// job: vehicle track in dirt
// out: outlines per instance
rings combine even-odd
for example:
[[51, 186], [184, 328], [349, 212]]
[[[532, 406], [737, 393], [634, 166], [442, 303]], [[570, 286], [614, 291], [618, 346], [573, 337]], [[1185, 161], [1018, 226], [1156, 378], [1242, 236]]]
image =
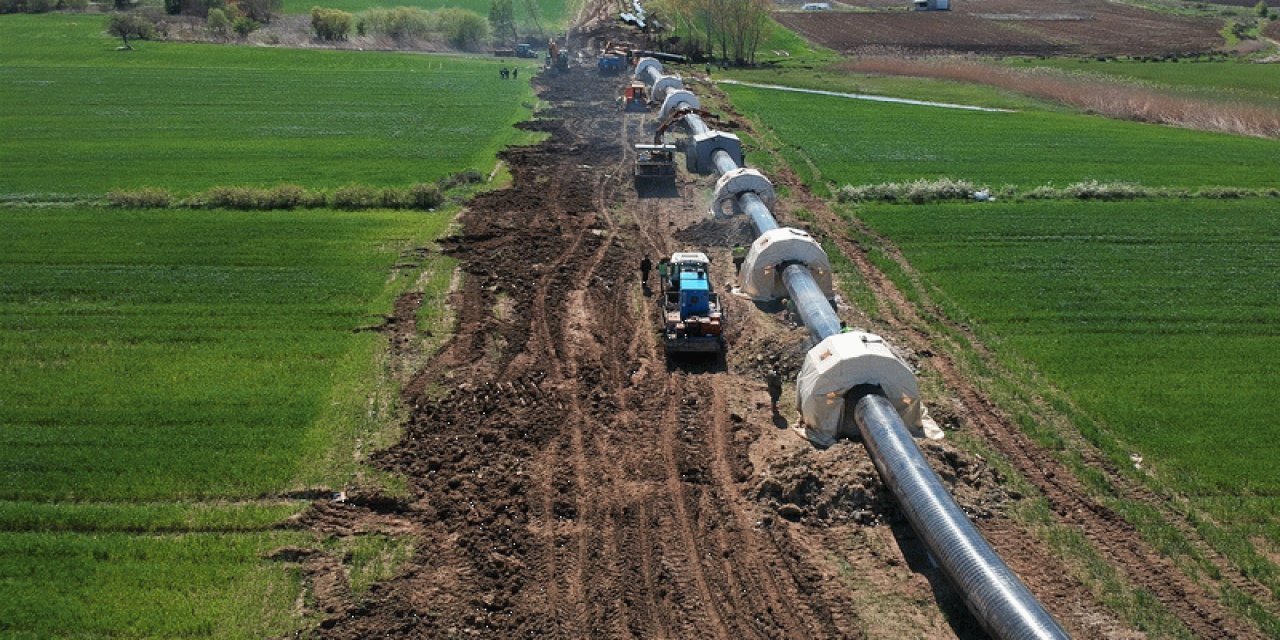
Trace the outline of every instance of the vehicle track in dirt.
[[[459, 219], [460, 231], [441, 245], [460, 262], [453, 335], [404, 386], [401, 397], [412, 413], [400, 443], [372, 457], [374, 464], [407, 477], [411, 499], [377, 503], [375, 516], [319, 505], [308, 518], [318, 533], [354, 528], [342, 520], [363, 518], [417, 537], [418, 551], [403, 574], [357, 597], [337, 589], [344, 601], [321, 603], [321, 637], [515, 637], [820, 638], [979, 637], [983, 635], [887, 499], [867, 496], [857, 518], [786, 517], [761, 489], [762, 478], [778, 478], [789, 463], [829, 471], [854, 466], [868, 479], [861, 489], [883, 496], [861, 446], [814, 450], [770, 416], [759, 376], [762, 367], [794, 368], [806, 331], [784, 323], [783, 314], [728, 296], [731, 359], [673, 368], [665, 361], [657, 331], [656, 299], [638, 284], [638, 258], [694, 247], [710, 253], [722, 291], [733, 278], [726, 242], [688, 245], [688, 231], [706, 224], [705, 197], [711, 180], [683, 175], [669, 197], [637, 197], [630, 180], [633, 144], [652, 136], [652, 115], [619, 113], [612, 102], [619, 81], [578, 68], [565, 75], [538, 76], [534, 84], [550, 107], [523, 128], [547, 133], [547, 141], [502, 152], [514, 178], [511, 187], [477, 196]], [[979, 494], [991, 487], [943, 474], [967, 511], [985, 514], [978, 524], [1069, 630], [1083, 637], [1137, 637], [1076, 580], [1051, 565], [1049, 551]], [[1064, 517], [1120, 551], [1107, 557], [1120, 564], [1161, 560], [1139, 542], [1112, 540], [1128, 535], [1088, 507], [1081, 487], [1068, 487]], [[1035, 448], [951, 368], [947, 380], [981, 433], [1000, 448]], [[1238, 629], [1214, 618], [1214, 602], [1197, 603], [1195, 586], [1174, 584], [1193, 603], [1179, 609], [1196, 633]], [[923, 354], [931, 338], [908, 308], [894, 309], [890, 329]], [[401, 349], [420, 297], [397, 303], [391, 350]], [[927, 451], [934, 463], [985, 470], [983, 461], [940, 445]], [[840, 229], [841, 221], [793, 181], [792, 191], [827, 229]], [[1041, 461], [1034, 452], [1013, 461], [1042, 491]], [[308, 576], [315, 584], [342, 584], [323, 571], [342, 571], [338, 563], [313, 561]], [[867, 274], [877, 273], [856, 246], [841, 238], [842, 246]], [[876, 284], [877, 294], [905, 300], [884, 278]], [[702, 228], [720, 241], [742, 232]]]
[[669, 370], [657, 334], [656, 300], [643, 293], [637, 279], [639, 256], [670, 251], [673, 231], [703, 217], [692, 191], [707, 185], [687, 179], [684, 197], [637, 200], [630, 180], [631, 144], [647, 134], [649, 115], [618, 113], [612, 101], [615, 82], [578, 70], [537, 79], [543, 98], [553, 105], [530, 128], [549, 133], [547, 142], [502, 153], [515, 178], [510, 188], [478, 196], [460, 218], [461, 231], [443, 243], [465, 274], [453, 299], [458, 323], [454, 335], [405, 387], [402, 396], [414, 410], [401, 443], [373, 457], [377, 465], [406, 475], [414, 498], [396, 514], [420, 530], [420, 549], [404, 575], [377, 586], [321, 625], [324, 637], [355, 638], [388, 633], [412, 638], [478, 634], [483, 637], [859, 637], [857, 619], [818, 586], [829, 580], [824, 559], [789, 549], [789, 536], [760, 525], [760, 509], [743, 495], [749, 471], [747, 423], [730, 421], [728, 402], [742, 393], [721, 364]]

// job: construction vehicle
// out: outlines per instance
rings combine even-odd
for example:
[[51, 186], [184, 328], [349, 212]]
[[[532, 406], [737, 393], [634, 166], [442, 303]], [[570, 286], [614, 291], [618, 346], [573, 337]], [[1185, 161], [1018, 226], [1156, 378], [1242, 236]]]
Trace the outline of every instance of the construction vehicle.
[[637, 185], [649, 182], [674, 181], [676, 174], [675, 153], [677, 147], [673, 144], [637, 144], [633, 146], [637, 153], [634, 174]]
[[531, 44], [526, 43], [516, 44], [514, 49], [495, 49], [493, 52], [496, 57], [508, 57], [538, 59], [538, 54]]
[[718, 353], [723, 349], [722, 332], [722, 313], [717, 294], [712, 291], [709, 282], [709, 260], [705, 254], [698, 252], [675, 252], [666, 265], [659, 266], [663, 305], [664, 345], [667, 354], [698, 353]]
[[599, 56], [597, 62], [597, 69], [603, 75], [616, 75], [622, 72], [626, 66], [626, 59], [623, 55], [611, 53], [607, 53]]
[[563, 73], [569, 71], [569, 55], [567, 50], [561, 49], [553, 39], [548, 44], [548, 58], [546, 62], [546, 69]]
[[622, 97], [622, 106], [623, 110], [631, 112], [643, 112], [648, 111], [647, 91], [645, 85], [642, 81], [634, 80], [624, 89]]

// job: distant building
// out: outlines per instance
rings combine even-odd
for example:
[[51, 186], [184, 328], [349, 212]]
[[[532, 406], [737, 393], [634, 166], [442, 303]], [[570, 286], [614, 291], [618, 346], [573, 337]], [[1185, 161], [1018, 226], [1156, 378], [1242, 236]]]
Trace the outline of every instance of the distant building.
[[950, 10], [950, 4], [949, 0], [914, 0], [914, 6], [916, 11], [946, 11]]

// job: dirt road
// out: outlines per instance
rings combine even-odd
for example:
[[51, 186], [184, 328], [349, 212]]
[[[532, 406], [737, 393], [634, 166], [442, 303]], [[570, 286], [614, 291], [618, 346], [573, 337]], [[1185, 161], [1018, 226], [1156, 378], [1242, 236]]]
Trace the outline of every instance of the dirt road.
[[[726, 291], [734, 279], [729, 248], [752, 237], [745, 220], [711, 221], [705, 215], [711, 178], [682, 175], [673, 192], [638, 198], [631, 181], [632, 143], [648, 140], [655, 125], [650, 114], [623, 114], [613, 104], [619, 81], [579, 69], [534, 81], [550, 108], [526, 127], [548, 133], [546, 142], [502, 153], [514, 176], [512, 187], [477, 197], [460, 219], [461, 231], [444, 244], [464, 272], [453, 301], [457, 321], [454, 335], [404, 389], [403, 401], [414, 409], [402, 442], [374, 457], [375, 465], [406, 475], [413, 498], [407, 502], [356, 501], [343, 509], [319, 506], [306, 521], [319, 531], [360, 529], [351, 522], [378, 517], [421, 539], [407, 572], [355, 599], [345, 588], [316, 593], [323, 637], [784, 638], [982, 637], [982, 632], [932, 564], [886, 494], [862, 446], [848, 442], [817, 451], [787, 428], [788, 416], [772, 415], [761, 375], [771, 367], [794, 379], [806, 334], [779, 309], [760, 308], [729, 295], [729, 356], [724, 360], [669, 367], [660, 345], [655, 298], [639, 284], [638, 261], [687, 247], [705, 251], [713, 258], [713, 284]], [[1081, 637], [1138, 637], [1065, 572], [1045, 561], [1050, 553], [1004, 514], [1013, 499], [984, 461], [945, 445], [927, 444], [926, 452], [961, 503], [1068, 629]], [[395, 326], [409, 331], [420, 297], [408, 296], [397, 305]], [[310, 562], [315, 584], [343, 583], [323, 574], [338, 563]]]

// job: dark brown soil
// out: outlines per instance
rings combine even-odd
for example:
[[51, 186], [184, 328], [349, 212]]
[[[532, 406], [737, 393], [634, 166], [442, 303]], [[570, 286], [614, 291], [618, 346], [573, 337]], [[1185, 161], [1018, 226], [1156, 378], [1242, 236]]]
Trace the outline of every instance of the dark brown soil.
[[1197, 53], [1221, 49], [1224, 45], [1219, 33], [1220, 19], [1173, 16], [1105, 0], [987, 0], [983, 2], [956, 2], [951, 12], [918, 12], [901, 10], [907, 3], [895, 2], [890, 8], [878, 1], [862, 2], [855, 0], [843, 4], [879, 10], [872, 12], [775, 12], [776, 19], [814, 41], [838, 51], [851, 52], [869, 48], [888, 48], [912, 51], [943, 51], [1003, 55], [1152, 55]]

